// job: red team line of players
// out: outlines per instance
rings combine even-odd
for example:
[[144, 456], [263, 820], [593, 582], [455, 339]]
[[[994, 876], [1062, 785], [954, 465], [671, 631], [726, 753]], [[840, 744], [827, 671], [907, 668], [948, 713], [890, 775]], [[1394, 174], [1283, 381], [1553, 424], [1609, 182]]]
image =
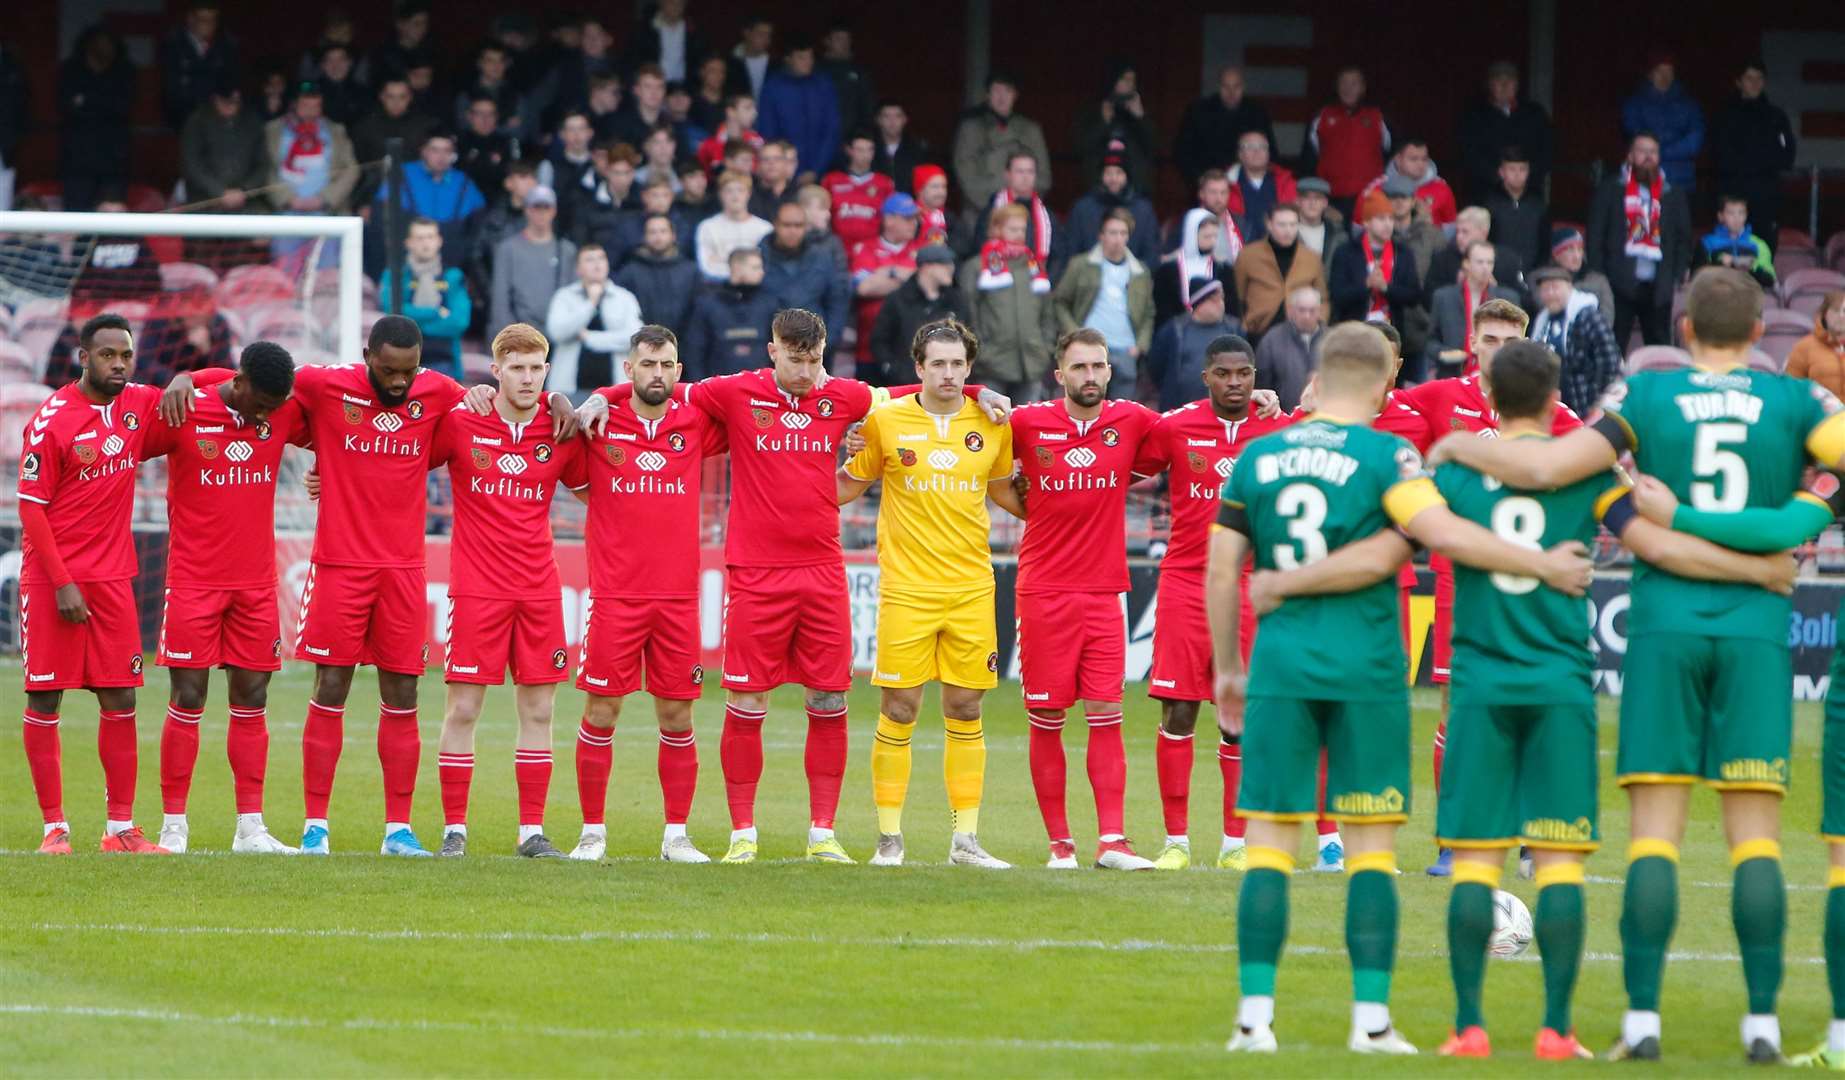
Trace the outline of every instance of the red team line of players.
[[[724, 688], [729, 692], [720, 753], [732, 823], [731, 862], [753, 859], [766, 692], [789, 681], [807, 687], [810, 858], [849, 862], [831, 833], [847, 756], [844, 695], [851, 682], [851, 638], [833, 473], [850, 431], [886, 394], [823, 372], [824, 326], [811, 312], [778, 314], [768, 368], [679, 387], [672, 334], [654, 326], [637, 333], [626, 386], [602, 392], [577, 416], [562, 396], [542, 394], [547, 342], [530, 326], [513, 326], [493, 343], [499, 394], [422, 369], [416, 324], [388, 316], [372, 327], [364, 364], [296, 369], [279, 345], [250, 345], [238, 371], [182, 376], [165, 392], [129, 382], [135, 354], [125, 319], [98, 315], [80, 332], [82, 378], [51, 396], [26, 429], [20, 484], [25, 561], [21, 592], [26, 754], [46, 826], [42, 851], [69, 851], [57, 728], [63, 690], [96, 692], [107, 811], [103, 851], [185, 851], [187, 802], [210, 668], [228, 668], [230, 711], [227, 746], [239, 812], [233, 850], [286, 853], [262, 822], [268, 675], [281, 667], [272, 507], [285, 444], [314, 449], [321, 507], [295, 655], [318, 666], [303, 741], [304, 853], [329, 851], [327, 816], [353, 668], [377, 667], [381, 702], [376, 742], [385, 786], [385, 854], [427, 854], [408, 825], [422, 750], [415, 683], [426, 665], [424, 535], [427, 471], [446, 463], [455, 493], [452, 611], [444, 675], [451, 688], [438, 764], [451, 855], [465, 849], [467, 792], [482, 689], [513, 673], [521, 728], [515, 759], [523, 855], [558, 855], [541, 831], [551, 772], [551, 691], [570, 668], [548, 514], [558, 484], [589, 503], [591, 607], [577, 685], [590, 696], [575, 750], [584, 832], [574, 857], [601, 858], [614, 725], [624, 697], [645, 687], [656, 699], [665, 818], [662, 858], [706, 862], [684, 832], [699, 769], [689, 703], [700, 695], [697, 595], [701, 461], [731, 454]], [[1172, 536], [1160, 579], [1151, 694], [1163, 702], [1156, 760], [1168, 842], [1159, 865], [1185, 865], [1193, 725], [1214, 684], [1204, 598], [1204, 557], [1222, 478], [1243, 445], [1299, 417], [1276, 417], [1241, 338], [1218, 339], [1206, 360], [1205, 399], [1162, 416], [1131, 402], [1099, 400], [1109, 377], [1105, 356], [1076, 333], [1057, 346], [1065, 398], [1010, 413], [1028, 512], [1018, 582], [1021, 676], [1031, 724], [1030, 767], [1056, 866], [1074, 866], [1061, 733], [1065, 711], [1084, 703], [1102, 865], [1147, 869], [1123, 836], [1125, 757], [1120, 730], [1125, 661], [1125, 493], [1136, 477], [1171, 472]], [[137, 463], [168, 455], [169, 567], [158, 661], [173, 672], [159, 770], [165, 816], [159, 845], [133, 825], [137, 762], [133, 695], [142, 678], [130, 519]], [[1393, 394], [1377, 424], [1426, 448], [1448, 430], [1493, 430], [1493, 416], [1476, 373]], [[1241, 864], [1237, 745], [1227, 739], [1218, 753], [1225, 784], [1223, 866]], [[1476, 320], [1477, 353], [1522, 334], [1523, 312]], [[1336, 831], [1323, 822], [1322, 863], [1337, 865]], [[997, 420], [1005, 399], [970, 387]], [[1446, 621], [1437, 618], [1437, 675], [1445, 662]]]

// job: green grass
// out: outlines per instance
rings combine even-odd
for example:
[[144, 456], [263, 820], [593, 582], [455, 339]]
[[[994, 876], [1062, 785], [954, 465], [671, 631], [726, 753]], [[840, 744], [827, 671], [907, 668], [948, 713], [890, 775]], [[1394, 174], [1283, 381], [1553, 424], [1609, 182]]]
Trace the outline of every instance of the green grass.
[[[375, 856], [381, 813], [369, 674], [359, 677], [333, 813], [334, 859], [311, 861], [226, 856], [232, 821], [221, 682], [215, 680], [191, 814], [195, 855], [173, 859], [35, 858], [38, 816], [16, 736], [0, 752], [0, 848], [0, 916], [0, 1058], [8, 1075], [577, 1075], [1219, 1074], [1233, 1068], [1221, 1051], [1235, 1009], [1235, 875], [1206, 869], [1163, 876], [1044, 872], [1043, 835], [1027, 780], [1025, 727], [1015, 685], [993, 693], [988, 716], [990, 758], [982, 837], [991, 851], [1029, 868], [995, 875], [925, 864], [887, 871], [798, 864], [806, 813], [798, 695], [778, 693], [766, 730], [768, 757], [759, 810], [765, 863], [744, 868], [667, 866], [656, 861], [660, 810], [650, 703], [637, 698], [617, 734], [608, 864], [534, 864], [509, 857], [515, 834], [509, 691], [492, 692], [479, 750], [468, 860], [392, 861]], [[1364, 1062], [1345, 1054], [1349, 984], [1342, 943], [1343, 879], [1307, 873], [1295, 878], [1292, 939], [1279, 982], [1281, 1055], [1261, 1069], [1272, 1075], [1523, 1073], [1541, 1010], [1540, 971], [1533, 958], [1491, 965], [1486, 1009], [1501, 1055], [1494, 1063]], [[1683, 859], [1683, 906], [1665, 993], [1665, 1049], [1674, 1072], [1725, 1072], [1738, 1065], [1743, 988], [1728, 917], [1728, 872], [1712, 795], [1700, 792]], [[1392, 1008], [1400, 1027], [1429, 1054], [1448, 1030], [1452, 1003], [1443, 948], [1447, 885], [1424, 877], [1432, 807], [1426, 782], [1435, 699], [1417, 694], [1417, 810], [1402, 842], [1403, 933]], [[1816, 838], [1818, 713], [1798, 710], [1796, 786], [1788, 811], [1789, 963], [1780, 1016], [1792, 1051], [1822, 1034], [1829, 1011], [1820, 951], [1825, 855]], [[1622, 1005], [1617, 926], [1626, 820], [1624, 799], [1603, 783], [1605, 850], [1591, 860], [1589, 952], [1577, 1000], [1578, 1030], [1597, 1050], [1612, 1038]], [[291, 843], [300, 822], [299, 739], [308, 675], [293, 666], [273, 688], [270, 823]], [[93, 850], [102, 823], [92, 698], [71, 695], [63, 724], [68, 804], [81, 847]], [[947, 839], [939, 722], [920, 723], [907, 833], [913, 858], [941, 859]], [[1129, 693], [1129, 830], [1150, 855], [1162, 834], [1151, 756], [1157, 710], [1137, 686]], [[840, 838], [861, 859], [875, 840], [867, 764], [873, 692], [853, 693], [854, 734]], [[722, 707], [714, 694], [697, 706], [703, 772], [691, 832], [707, 851], [721, 851], [728, 830], [716, 750]], [[559, 693], [551, 836], [568, 847], [578, 826], [571, 758], [580, 693]], [[164, 676], [152, 668], [142, 704], [141, 822], [159, 822], [157, 759]], [[443, 688], [424, 683], [425, 762], [414, 823], [427, 844], [440, 832], [433, 750]], [[1220, 786], [1208, 741], [1200, 740], [1193, 810], [1195, 851], [1216, 852]], [[1084, 848], [1094, 837], [1078, 725], [1069, 732], [1073, 820]], [[0, 672], [6, 716], [21, 708], [17, 666]], [[1533, 902], [1528, 882], [1508, 886]]]

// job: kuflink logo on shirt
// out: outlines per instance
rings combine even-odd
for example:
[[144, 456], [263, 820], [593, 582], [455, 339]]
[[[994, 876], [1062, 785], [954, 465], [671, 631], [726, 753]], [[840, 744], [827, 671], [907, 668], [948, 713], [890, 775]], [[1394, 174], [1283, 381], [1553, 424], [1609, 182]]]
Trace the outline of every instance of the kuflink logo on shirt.
[[111, 434], [102, 445], [102, 450], [105, 456], [112, 456], [120, 452], [125, 445], [122, 439], [117, 435]]
[[223, 453], [228, 460], [241, 463], [251, 459], [254, 450], [248, 442], [232, 442], [225, 447]]
[[801, 430], [807, 428], [812, 423], [812, 416], [795, 412], [785, 412], [780, 415], [780, 420], [783, 425], [794, 430]]
[[526, 460], [515, 454], [507, 453], [501, 455], [497, 460], [498, 468], [504, 473], [515, 476], [522, 474], [527, 468]]
[[403, 425], [403, 420], [398, 414], [388, 413], [377, 413], [372, 419], [373, 426], [380, 432], [391, 433], [400, 430]]
[[636, 465], [644, 471], [655, 472], [665, 467], [667, 463], [665, 456], [656, 451], [649, 450], [643, 452], [636, 457]]
[[1075, 447], [1064, 454], [1065, 463], [1074, 468], [1086, 468], [1094, 464], [1096, 460], [1096, 456], [1093, 450], [1087, 447]]
[[928, 462], [935, 469], [945, 471], [954, 468], [958, 462], [958, 457], [952, 450], [938, 449], [931, 452], [928, 456]]

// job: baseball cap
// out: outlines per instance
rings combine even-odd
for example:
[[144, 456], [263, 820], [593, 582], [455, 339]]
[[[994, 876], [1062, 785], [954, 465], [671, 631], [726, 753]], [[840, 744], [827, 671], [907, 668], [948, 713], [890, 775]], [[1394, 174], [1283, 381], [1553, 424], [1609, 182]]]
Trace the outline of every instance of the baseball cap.
[[931, 244], [923, 247], [916, 254], [917, 265], [932, 264], [953, 265], [955, 261], [954, 252], [944, 244]]
[[909, 216], [916, 216], [918, 212], [918, 207], [912, 196], [898, 192], [886, 197], [881, 206], [881, 212], [886, 215]]
[[1410, 198], [1415, 197], [1417, 190], [1416, 184], [1407, 178], [1399, 176], [1392, 176], [1382, 184], [1381, 189], [1388, 198]]
[[551, 187], [544, 185], [537, 185], [527, 195], [525, 199], [525, 206], [546, 206], [555, 208], [558, 204], [556, 193]]
[[1319, 177], [1310, 176], [1299, 179], [1297, 183], [1297, 193], [1317, 193], [1329, 197], [1331, 193], [1329, 182]]
[[1548, 265], [1533, 271], [1527, 279], [1534, 288], [1546, 281], [1553, 280], [1560, 280], [1566, 282], [1573, 282], [1573, 277], [1569, 271], [1559, 266], [1553, 265]]
[[316, 79], [303, 79], [293, 85], [293, 98], [310, 97], [324, 97], [322, 86]]

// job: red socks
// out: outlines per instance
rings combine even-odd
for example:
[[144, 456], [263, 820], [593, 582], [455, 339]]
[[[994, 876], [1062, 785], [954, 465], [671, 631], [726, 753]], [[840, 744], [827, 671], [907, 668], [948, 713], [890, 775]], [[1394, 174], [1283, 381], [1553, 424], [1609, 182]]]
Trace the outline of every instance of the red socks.
[[1062, 738], [1064, 717], [1028, 711], [1030, 732], [1029, 749], [1029, 763], [1035, 794], [1050, 841], [1070, 840], [1072, 835], [1067, 816], [1067, 770]]
[[438, 771], [440, 795], [444, 813], [444, 826], [465, 826], [466, 822], [475, 757], [472, 753], [444, 753], [438, 752]]
[[847, 711], [844, 707], [831, 711], [818, 711], [809, 706], [807, 710], [808, 728], [804, 759], [810, 794], [810, 820], [815, 828], [832, 829], [839, 803], [848, 756]]
[[1446, 724], [1444, 720], [1439, 724], [1433, 740], [1432, 755], [1433, 783], [1436, 794], [1439, 798], [1443, 760], [1445, 752], [1445, 734]]
[[269, 739], [265, 708], [230, 706], [226, 741], [227, 754], [234, 782], [236, 810], [238, 814], [262, 813]]
[[376, 746], [383, 777], [385, 819], [387, 823], [410, 823], [414, 792], [420, 763], [421, 741], [416, 708], [397, 708], [381, 704]]
[[542, 826], [553, 768], [553, 752], [549, 747], [541, 749], [516, 748], [515, 753], [515, 777], [518, 793], [520, 826]]
[[100, 711], [97, 741], [105, 782], [106, 817], [112, 821], [132, 820], [137, 778], [138, 756], [134, 711]]
[[[732, 704], [727, 704], [724, 725], [720, 741], [720, 757], [733, 829], [738, 830], [753, 827], [753, 816], [757, 790], [763, 767], [763, 753], [761, 731], [767, 712], [743, 710]], [[809, 753], [812, 749], [811, 727], [810, 723]], [[810, 766], [810, 792], [812, 787]]]
[[694, 732], [688, 729], [682, 732], [660, 731], [657, 767], [663, 798], [665, 823], [669, 825], [682, 825], [687, 822], [695, 791], [699, 765]]
[[1156, 770], [1167, 836], [1187, 836], [1189, 831], [1188, 810], [1190, 784], [1194, 761], [1194, 741], [1193, 734], [1175, 735], [1160, 729], [1156, 742]]
[[1317, 804], [1320, 816], [1315, 820], [1318, 836], [1332, 835], [1338, 832], [1338, 824], [1325, 816], [1328, 767], [1328, 759], [1326, 751], [1322, 749], [1319, 760]]
[[1086, 765], [1096, 805], [1098, 837], [1120, 837], [1124, 835], [1124, 811], [1126, 772], [1125, 752], [1121, 728], [1122, 714], [1117, 707], [1113, 712], [1086, 715], [1089, 732]]
[[1241, 757], [1240, 739], [1236, 741], [1220, 740], [1217, 753], [1218, 761], [1223, 781], [1223, 830], [1226, 837], [1243, 839], [1246, 829], [1246, 820], [1236, 814], [1236, 804], [1240, 787]]
[[309, 820], [326, 820], [334, 777], [343, 745], [343, 706], [326, 706], [310, 700], [302, 739], [304, 815]]
[[585, 717], [580, 723], [577, 739], [575, 758], [581, 816], [585, 825], [601, 825], [605, 824], [606, 798], [612, 766], [612, 750], [613, 728], [601, 728], [591, 725]]
[[160, 772], [164, 813], [180, 815], [185, 813], [200, 746], [200, 725], [204, 710], [188, 710], [170, 702], [167, 710], [160, 745]]
[[61, 753], [58, 716], [26, 709], [23, 713], [23, 740], [26, 759], [45, 824], [65, 822], [62, 800]]

